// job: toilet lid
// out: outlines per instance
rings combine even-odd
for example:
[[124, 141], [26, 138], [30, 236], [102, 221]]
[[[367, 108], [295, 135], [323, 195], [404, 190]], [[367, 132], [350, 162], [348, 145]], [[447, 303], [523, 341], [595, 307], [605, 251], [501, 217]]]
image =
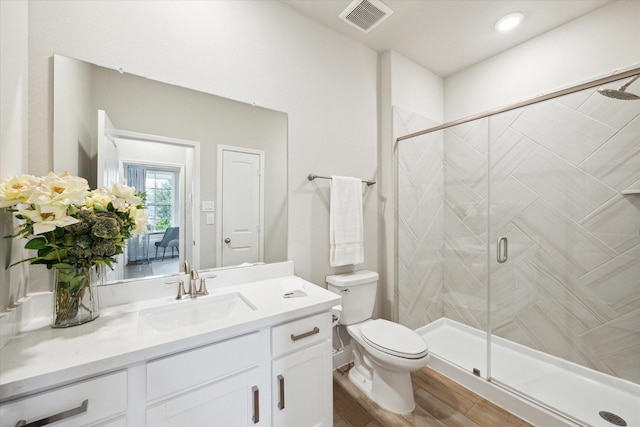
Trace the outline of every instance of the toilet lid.
[[362, 337], [368, 344], [377, 349], [386, 353], [404, 358], [417, 359], [425, 356], [428, 352], [427, 344], [416, 332], [402, 325], [382, 319], [378, 319], [365, 323], [360, 329]]

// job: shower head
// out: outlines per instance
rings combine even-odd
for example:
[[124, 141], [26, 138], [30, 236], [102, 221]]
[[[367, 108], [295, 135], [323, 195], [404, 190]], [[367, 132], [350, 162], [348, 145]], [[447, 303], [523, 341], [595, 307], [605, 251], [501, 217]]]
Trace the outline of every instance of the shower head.
[[636, 100], [640, 99], [640, 96], [634, 94], [626, 91], [629, 85], [631, 84], [640, 77], [639, 74], [632, 79], [621, 87], [617, 89], [601, 89], [597, 92], [607, 97], [620, 100]]

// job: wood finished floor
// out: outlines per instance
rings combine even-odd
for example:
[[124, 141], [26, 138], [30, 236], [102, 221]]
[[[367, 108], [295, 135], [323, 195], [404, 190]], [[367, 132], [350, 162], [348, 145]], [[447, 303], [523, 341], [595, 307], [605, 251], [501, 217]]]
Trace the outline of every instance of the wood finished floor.
[[376, 427], [385, 426], [400, 427], [411, 426], [447, 427], [476, 426], [489, 427], [512, 426], [531, 426], [531, 425], [428, 367], [412, 374], [416, 407], [413, 413], [405, 416], [394, 414], [382, 409], [370, 400], [348, 380], [347, 368], [334, 371], [333, 379], [334, 427]]

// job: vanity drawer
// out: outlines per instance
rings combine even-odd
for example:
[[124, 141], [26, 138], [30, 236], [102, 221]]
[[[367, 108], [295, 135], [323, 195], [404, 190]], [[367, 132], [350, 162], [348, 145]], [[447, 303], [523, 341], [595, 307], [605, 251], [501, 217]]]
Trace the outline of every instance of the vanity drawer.
[[259, 351], [260, 347], [259, 332], [249, 334], [159, 359], [148, 363], [146, 368], [147, 374], [147, 401], [151, 401], [198, 386], [251, 367], [259, 365]]
[[272, 328], [272, 353], [273, 357], [302, 348], [320, 341], [331, 339], [331, 313], [327, 311], [315, 315], [303, 318], [280, 325], [276, 326]]
[[62, 419], [54, 424], [58, 426], [81, 426], [88, 425], [101, 421], [105, 421], [119, 414], [124, 414], [127, 409], [127, 376], [125, 370], [105, 375], [52, 390], [0, 405], [0, 427], [15, 427], [20, 420], [30, 423], [60, 414]]

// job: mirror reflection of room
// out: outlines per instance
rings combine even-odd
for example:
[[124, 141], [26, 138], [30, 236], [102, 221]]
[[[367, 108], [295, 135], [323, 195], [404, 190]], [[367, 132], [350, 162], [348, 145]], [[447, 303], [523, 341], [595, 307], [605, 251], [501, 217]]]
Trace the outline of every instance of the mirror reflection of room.
[[[240, 264], [248, 261], [239, 256], [247, 239], [237, 234], [239, 221], [244, 216], [228, 213], [222, 196], [226, 174], [219, 172], [222, 146], [232, 151], [253, 154], [260, 153], [263, 164], [259, 168], [262, 180], [256, 194], [263, 205], [254, 228], [258, 235], [258, 255], [250, 259], [251, 263], [260, 262], [269, 263], [287, 260], [287, 114], [280, 112], [156, 81], [55, 54], [54, 59], [54, 169], [67, 171], [86, 178], [92, 188], [107, 186], [114, 182], [131, 182], [125, 165], [142, 165], [155, 170], [180, 169], [170, 226], [164, 221], [129, 243], [128, 253], [114, 265], [116, 270], [109, 272], [108, 282], [174, 274], [183, 270], [185, 260], [192, 268], [207, 269]], [[169, 227], [178, 227], [178, 242], [165, 247], [161, 240]], [[141, 184], [129, 184], [141, 192]]]
[[147, 207], [148, 219], [147, 230], [138, 236], [131, 237], [128, 242], [126, 264], [124, 271], [124, 279], [170, 274], [179, 272], [180, 258], [180, 211], [179, 206], [180, 184], [180, 169], [169, 165], [132, 163], [125, 165], [127, 185], [134, 187], [136, 191], [145, 195], [145, 203]]

